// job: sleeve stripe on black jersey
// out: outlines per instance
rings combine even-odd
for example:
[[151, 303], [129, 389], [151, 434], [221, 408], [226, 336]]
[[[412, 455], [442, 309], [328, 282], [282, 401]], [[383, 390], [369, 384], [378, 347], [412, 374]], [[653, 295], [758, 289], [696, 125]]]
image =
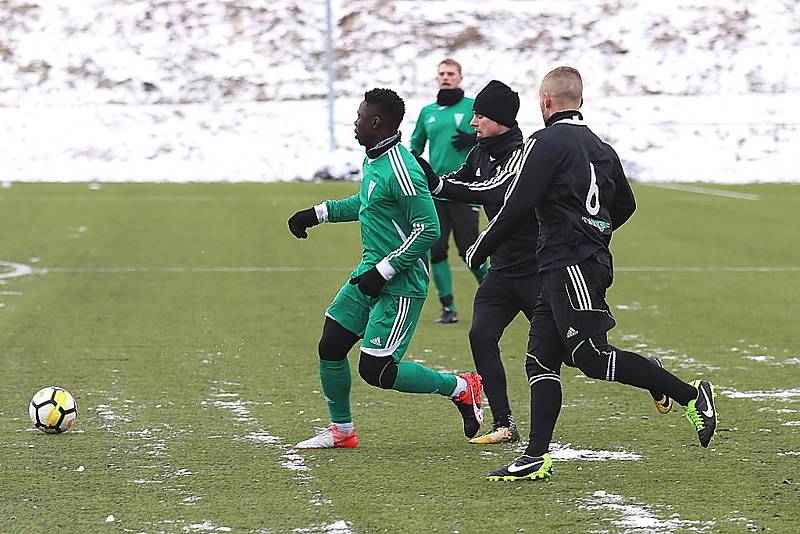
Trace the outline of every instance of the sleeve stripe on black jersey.
[[522, 148], [518, 148], [513, 151], [511, 156], [501, 170], [495, 174], [495, 176], [487, 180], [478, 182], [466, 182], [454, 180], [449, 180], [450, 183], [465, 186], [474, 191], [483, 191], [493, 189], [506, 183], [508, 179], [514, 176], [518, 170], [518, 164], [521, 160]]
[[494, 223], [501, 215], [506, 205], [505, 202], [513, 192], [518, 182], [523, 167], [526, 160], [529, 156], [536, 141], [534, 137], [525, 142], [526, 144], [523, 155], [512, 183], [508, 188], [504, 197], [504, 202], [500, 209], [493, 219], [488, 224], [484, 231], [480, 233], [474, 244], [468, 249], [467, 256], [467, 264], [471, 266], [471, 261], [475, 251], [477, 250], [486, 234], [490, 231]]
[[422, 224], [414, 224], [413, 229], [406, 241], [397, 249], [385, 257], [387, 261], [391, 260], [405, 252], [411, 245], [422, 233], [425, 229], [425, 226]]
[[398, 144], [387, 152], [391, 166], [403, 192], [407, 196], [414, 196], [416, 192], [410, 177], [410, 175], [399, 151]]

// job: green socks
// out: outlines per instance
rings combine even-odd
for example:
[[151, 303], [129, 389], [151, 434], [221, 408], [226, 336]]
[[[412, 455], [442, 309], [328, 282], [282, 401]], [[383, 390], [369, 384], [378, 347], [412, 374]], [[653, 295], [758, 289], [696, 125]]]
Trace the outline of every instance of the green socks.
[[350, 401], [351, 377], [348, 359], [338, 361], [332, 361], [320, 359], [320, 378], [325, 398], [328, 404], [331, 422], [336, 423], [348, 423], [352, 421]]
[[415, 393], [438, 393], [444, 396], [450, 396], [457, 386], [457, 376], [450, 374], [438, 372], [413, 362], [399, 362], [397, 365], [397, 376], [392, 388], [397, 391]]
[[452, 285], [452, 275], [449, 263], [447, 259], [431, 264], [431, 270], [434, 282], [436, 286], [438, 295], [440, 299], [446, 296], [452, 295], [453, 290]]
[[[350, 400], [351, 378], [348, 360], [332, 361], [320, 359], [320, 377], [325, 398], [328, 404], [331, 422], [336, 423], [350, 423], [352, 419]], [[397, 391], [415, 393], [438, 393], [444, 396], [450, 396], [457, 387], [458, 379], [455, 375], [438, 372], [413, 362], [399, 362], [397, 366], [397, 376], [392, 388]]]
[[[453, 292], [452, 274], [448, 260], [444, 260], [431, 264], [431, 271], [438, 295], [443, 304], [443, 306], [451, 311], [456, 312], [455, 306], [452, 303], [448, 304], [444, 304], [444, 299], [452, 296]], [[487, 259], [479, 268], [469, 269], [479, 284], [484, 279], [491, 265]]]

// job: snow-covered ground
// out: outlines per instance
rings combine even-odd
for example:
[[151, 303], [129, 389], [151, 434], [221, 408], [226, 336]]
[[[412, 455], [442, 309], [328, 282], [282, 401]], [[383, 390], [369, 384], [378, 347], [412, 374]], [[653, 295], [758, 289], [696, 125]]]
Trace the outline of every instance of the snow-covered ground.
[[433, 99], [436, 62], [449, 55], [464, 63], [464, 88], [472, 95], [491, 78], [502, 79], [519, 91], [523, 99], [520, 120], [526, 135], [541, 127], [536, 104], [537, 82], [547, 70], [562, 63], [577, 66], [585, 77], [586, 119], [596, 132], [616, 146], [631, 178], [648, 181], [705, 181], [725, 183], [800, 181], [800, 167], [794, 164], [794, 150], [800, 140], [800, 4], [794, 0], [676, 0], [667, 4], [645, 0], [494, 0], [332, 0], [337, 67], [336, 137], [339, 149], [330, 153], [326, 121], [324, 52], [325, 0], [6, 0], [0, 6], [0, 181], [268, 181], [315, 178], [327, 166], [334, 174], [355, 176], [363, 154], [352, 137], [352, 122], [360, 93], [374, 86], [391, 86], [408, 100], [403, 130], [409, 136], [420, 107]]
[[[364, 153], [353, 137], [353, 123], [358, 98], [336, 101], [336, 136], [339, 149], [330, 153], [325, 100], [212, 104], [111, 105], [44, 108], [0, 108], [0, 162], [0, 181], [176, 181], [268, 181], [310, 179], [327, 166], [333, 175], [356, 177]], [[645, 181], [701, 181], [723, 183], [769, 182], [800, 182], [800, 166], [796, 165], [796, 147], [800, 145], [800, 106], [794, 105], [795, 95], [748, 95], [724, 97], [656, 96], [598, 98], [585, 102], [584, 116], [593, 129], [617, 148], [630, 178]], [[525, 100], [519, 118], [526, 135], [542, 126], [535, 101]], [[402, 129], [408, 139], [420, 107], [428, 101], [412, 98]]]

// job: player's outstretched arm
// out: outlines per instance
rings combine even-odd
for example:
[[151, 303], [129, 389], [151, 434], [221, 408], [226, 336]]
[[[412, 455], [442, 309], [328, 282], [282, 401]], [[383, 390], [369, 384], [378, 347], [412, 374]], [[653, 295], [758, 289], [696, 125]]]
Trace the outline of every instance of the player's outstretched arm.
[[297, 238], [304, 239], [308, 237], [307, 230], [309, 228], [325, 222], [345, 222], [358, 220], [358, 215], [360, 207], [360, 198], [358, 193], [348, 198], [339, 200], [329, 200], [313, 207], [296, 212], [288, 221], [288, 225], [291, 233]]
[[475, 182], [475, 174], [478, 167], [476, 152], [472, 150], [460, 168], [453, 172], [440, 177], [433, 170], [426, 160], [414, 154], [427, 179], [429, 188], [432, 194], [440, 198], [475, 204], [491, 204], [503, 199], [501, 186], [506, 182], [498, 183], [489, 183], [491, 180]]
[[525, 143], [522, 165], [505, 194], [505, 201], [499, 212], [489, 223], [472, 246], [468, 249], [465, 260], [469, 268], [478, 268], [528, 217], [535, 217], [534, 208], [544, 197], [553, 179], [558, 157], [550, 147], [546, 146], [538, 139], [530, 138]]
[[506, 163], [493, 174], [485, 177], [481, 180], [476, 180], [476, 172], [479, 167], [478, 155], [475, 149], [471, 151], [463, 167], [456, 172], [446, 175], [441, 178], [439, 189], [433, 192], [440, 197], [465, 202], [484, 205], [503, 203], [505, 194], [518, 172], [523, 150], [519, 148], [507, 159]]

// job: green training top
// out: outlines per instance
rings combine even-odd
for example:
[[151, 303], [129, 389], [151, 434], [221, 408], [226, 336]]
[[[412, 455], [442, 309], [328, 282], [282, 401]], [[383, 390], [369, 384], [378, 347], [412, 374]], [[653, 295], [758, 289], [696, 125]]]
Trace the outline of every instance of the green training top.
[[383, 291], [391, 295], [423, 298], [427, 296], [429, 277], [427, 269], [428, 251], [439, 237], [440, 233], [438, 218], [424, 173], [408, 150], [398, 143], [375, 159], [365, 158], [362, 168], [362, 182], [358, 193], [346, 199], [326, 201], [329, 222], [360, 221], [363, 250], [362, 260], [353, 272], [351, 278], [368, 270], [384, 259], [397, 274], [387, 282]]
[[441, 106], [436, 103], [430, 104], [422, 108], [410, 140], [410, 147], [412, 151], [419, 155], [423, 154], [426, 142], [430, 141], [429, 152], [429, 162], [434, 171], [440, 176], [453, 172], [460, 168], [470, 150], [456, 150], [452, 145], [452, 137], [457, 134], [457, 129], [469, 133], [475, 132], [470, 123], [473, 113], [472, 108], [474, 99], [465, 97], [452, 106]]

